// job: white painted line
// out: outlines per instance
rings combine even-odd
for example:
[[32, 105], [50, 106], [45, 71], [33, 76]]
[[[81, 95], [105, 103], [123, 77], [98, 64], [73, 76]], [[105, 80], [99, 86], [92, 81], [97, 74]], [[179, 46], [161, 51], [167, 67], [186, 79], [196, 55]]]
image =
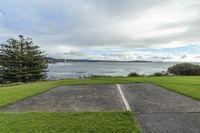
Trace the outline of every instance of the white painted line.
[[122, 99], [127, 111], [131, 111], [131, 109], [128, 102], [125, 97], [120, 85], [119, 84], [115, 84], [117, 85], [117, 88]]

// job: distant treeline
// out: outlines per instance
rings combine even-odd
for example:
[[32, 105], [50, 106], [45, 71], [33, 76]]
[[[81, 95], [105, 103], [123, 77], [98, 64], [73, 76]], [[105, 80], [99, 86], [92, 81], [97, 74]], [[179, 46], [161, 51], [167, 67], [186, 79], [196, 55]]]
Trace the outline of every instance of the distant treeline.
[[[140, 60], [126, 61], [122, 61], [108, 60], [97, 60], [83, 59], [66, 59], [66, 62], [153, 62], [151, 61], [144, 61]], [[65, 59], [58, 59], [50, 57], [47, 57], [48, 64], [49, 63], [61, 63], [65, 62]]]

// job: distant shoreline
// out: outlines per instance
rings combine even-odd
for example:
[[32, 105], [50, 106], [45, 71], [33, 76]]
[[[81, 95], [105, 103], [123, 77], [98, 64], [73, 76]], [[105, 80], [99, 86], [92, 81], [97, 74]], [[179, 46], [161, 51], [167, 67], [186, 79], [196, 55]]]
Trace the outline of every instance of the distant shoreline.
[[[123, 61], [109, 60], [96, 60], [82, 59], [67, 59], [66, 62], [140, 62], [143, 63], [141, 62], [147, 63], [149, 63], [156, 62], [154, 61], [147, 61], [143, 60], [145, 61], [141, 60], [137, 60], [127, 61]], [[59, 59], [48, 57], [47, 58], [48, 63], [53, 63], [51, 64], [56, 63], [64, 63], [65, 61], [65, 59]], [[163, 62], [161, 61], [156, 61], [157, 62]]]
[[[139, 60], [132, 60], [128, 61], [116, 60], [98, 60], [82, 59], [66, 59], [66, 62], [69, 62], [67, 63], [72, 62], [116, 62], [117, 64], [117, 62], [121, 63], [119, 62], [126, 63], [135, 63], [133, 62], [140, 63], [165, 63], [167, 62], [165, 61], [155, 61]], [[47, 62], [50, 64], [61, 63], [65, 63], [65, 59], [60, 59], [49, 57], [47, 57]], [[200, 62], [178, 62], [174, 61], [174, 62], [172, 61], [170, 61], [166, 63], [168, 63], [200, 63]]]

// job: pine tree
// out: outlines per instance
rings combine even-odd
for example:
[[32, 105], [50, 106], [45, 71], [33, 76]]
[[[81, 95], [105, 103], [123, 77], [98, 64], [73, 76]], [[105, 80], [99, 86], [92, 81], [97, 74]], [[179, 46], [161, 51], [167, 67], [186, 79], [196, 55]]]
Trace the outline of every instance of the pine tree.
[[11, 38], [5, 43], [1, 45], [0, 54], [0, 80], [5, 83], [8, 82], [31, 82], [45, 79], [46, 77], [47, 62], [46, 59], [44, 52], [40, 51], [38, 46], [34, 45], [34, 44], [31, 38], [27, 38], [25, 39], [21, 34], [18, 39], [15, 39]]

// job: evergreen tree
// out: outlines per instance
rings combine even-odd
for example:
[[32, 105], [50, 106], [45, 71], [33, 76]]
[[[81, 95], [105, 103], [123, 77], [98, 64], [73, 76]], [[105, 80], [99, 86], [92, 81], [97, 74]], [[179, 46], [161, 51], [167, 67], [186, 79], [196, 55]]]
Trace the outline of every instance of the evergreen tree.
[[47, 62], [46, 59], [44, 52], [40, 51], [38, 46], [34, 45], [34, 44], [31, 38], [27, 38], [25, 39], [21, 34], [18, 39], [15, 39], [11, 38], [5, 43], [1, 45], [0, 54], [0, 80], [5, 83], [6, 82], [31, 82], [45, 79], [46, 77]]

